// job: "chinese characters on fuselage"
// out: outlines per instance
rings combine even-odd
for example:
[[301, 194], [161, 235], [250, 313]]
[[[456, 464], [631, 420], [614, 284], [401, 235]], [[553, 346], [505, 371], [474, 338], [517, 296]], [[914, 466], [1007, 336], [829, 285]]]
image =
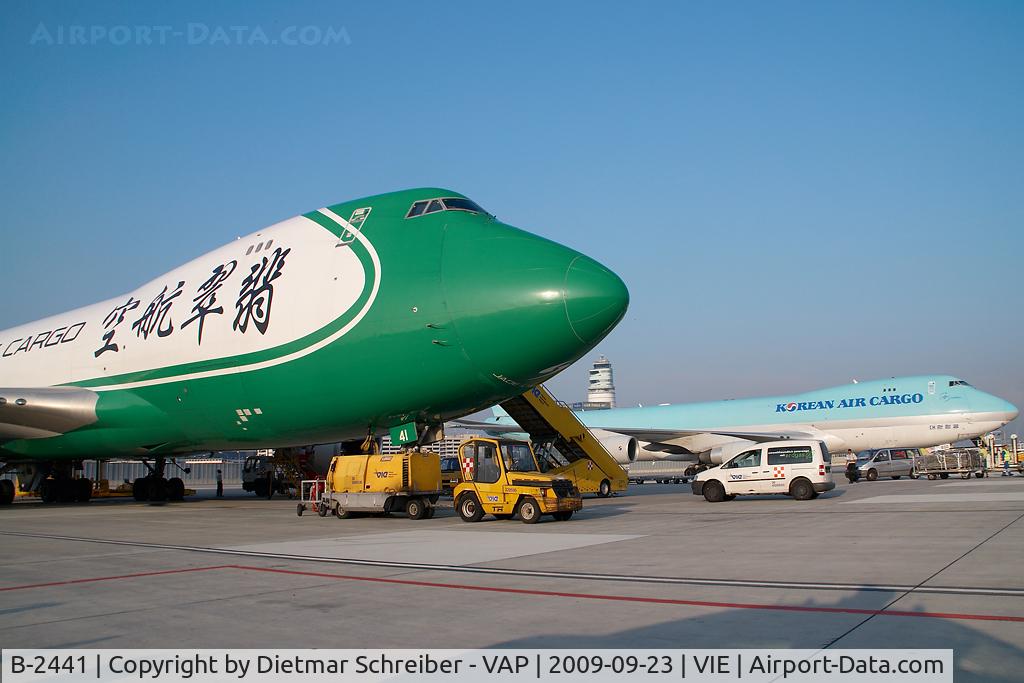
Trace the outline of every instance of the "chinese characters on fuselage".
[[140, 305], [140, 301], [136, 300], [130, 296], [127, 302], [114, 308], [106, 317], [103, 322], [104, 328], [107, 332], [102, 337], [104, 344], [102, 347], [94, 352], [94, 356], [98, 357], [105, 352], [110, 351], [119, 352], [119, 346], [113, 340], [117, 326], [124, 322], [125, 316], [127, 312], [135, 309]]
[[[291, 250], [278, 247], [273, 253], [264, 256], [250, 267], [250, 271], [242, 281], [235, 304], [236, 314], [231, 328], [241, 334], [248, 332], [250, 324], [262, 335], [266, 334], [270, 324], [275, 282], [282, 275], [286, 259]], [[213, 268], [210, 275], [197, 289], [192, 301], [191, 315], [179, 325], [183, 329], [196, 322], [197, 342], [201, 346], [207, 317], [224, 315], [224, 308], [219, 302], [220, 291], [238, 267], [238, 261], [232, 260]], [[172, 335], [175, 330], [173, 307], [187, 283], [181, 280], [172, 290], [167, 284], [146, 307], [140, 317], [131, 323], [131, 328], [139, 339], [148, 340], [151, 335], [160, 338]], [[103, 345], [93, 353], [97, 357], [107, 352], [119, 352], [120, 348], [114, 341], [115, 330], [125, 319], [127, 313], [139, 307], [141, 302], [130, 296], [127, 302], [114, 308], [104, 320]]]
[[273, 281], [280, 277], [287, 256], [291, 250], [276, 247], [271, 258], [263, 256], [261, 261], [251, 266], [250, 271], [243, 281], [240, 294], [236, 304], [237, 313], [232, 328], [245, 334], [251, 321], [261, 334], [265, 334], [270, 322], [271, 309], [273, 297]]
[[150, 334], [155, 331], [158, 337], [165, 337], [170, 335], [174, 329], [172, 320], [168, 315], [174, 300], [181, 295], [184, 281], [179, 281], [177, 287], [169, 294], [166, 284], [161, 292], [149, 304], [141, 317], [132, 324], [132, 329], [136, 330], [136, 335], [144, 339], [148, 339]]
[[221, 315], [224, 311], [223, 306], [214, 307], [218, 291], [224, 283], [233, 273], [237, 266], [237, 261], [233, 260], [225, 264], [219, 265], [213, 269], [212, 275], [200, 286], [197, 294], [193, 299], [194, 305], [192, 309], [194, 315], [182, 323], [181, 327], [184, 328], [198, 320], [198, 344], [202, 344], [202, 334], [206, 316], [212, 314]]

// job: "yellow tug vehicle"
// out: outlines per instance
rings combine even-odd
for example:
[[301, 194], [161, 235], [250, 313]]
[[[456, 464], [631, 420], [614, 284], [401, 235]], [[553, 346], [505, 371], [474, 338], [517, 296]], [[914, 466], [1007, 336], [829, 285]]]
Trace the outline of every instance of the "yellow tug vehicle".
[[538, 523], [543, 515], [550, 515], [557, 521], [567, 521], [583, 506], [579, 489], [567, 477], [541, 472], [530, 442], [495, 438], [473, 438], [462, 444], [459, 450], [463, 481], [455, 487], [453, 494], [456, 510], [465, 522], [478, 522], [488, 513], [499, 519], [509, 519], [516, 515], [526, 524]]

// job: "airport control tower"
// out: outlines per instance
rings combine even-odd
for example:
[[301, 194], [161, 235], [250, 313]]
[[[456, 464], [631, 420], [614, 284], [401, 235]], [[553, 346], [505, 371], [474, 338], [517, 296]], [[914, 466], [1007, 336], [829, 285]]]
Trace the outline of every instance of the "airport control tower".
[[587, 402], [589, 406], [615, 408], [615, 390], [611, 362], [602, 354], [594, 363], [592, 368], [589, 372], [589, 381]]

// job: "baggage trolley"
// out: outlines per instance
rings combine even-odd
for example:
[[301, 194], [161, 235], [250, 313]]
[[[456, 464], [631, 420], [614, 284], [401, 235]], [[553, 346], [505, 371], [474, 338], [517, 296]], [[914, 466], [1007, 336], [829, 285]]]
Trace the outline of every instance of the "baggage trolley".
[[329, 498], [327, 494], [327, 482], [323, 479], [314, 479], [300, 481], [300, 492], [299, 490], [300, 501], [297, 505], [296, 510], [297, 515], [301, 517], [307, 509], [316, 513], [321, 517], [326, 517], [330, 509]]
[[915, 479], [921, 476], [926, 476], [929, 480], [946, 479], [952, 474], [958, 475], [963, 479], [969, 479], [972, 474], [977, 478], [985, 477], [986, 471], [984, 460], [981, 454], [977, 449], [965, 448], [956, 448], [940, 451], [936, 451], [927, 455], [919, 455], [914, 457], [914, 468], [910, 476]]

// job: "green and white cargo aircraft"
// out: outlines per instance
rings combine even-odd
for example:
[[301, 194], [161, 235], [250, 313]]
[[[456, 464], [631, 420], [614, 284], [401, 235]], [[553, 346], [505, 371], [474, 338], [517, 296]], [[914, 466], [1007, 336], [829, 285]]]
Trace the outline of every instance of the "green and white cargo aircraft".
[[[84, 459], [141, 458], [151, 464], [151, 475], [142, 481], [150, 498], [181, 497], [182, 480], [164, 478], [167, 458], [200, 451], [298, 446], [355, 439], [413, 422], [421, 435], [453, 419], [498, 403], [552, 377], [593, 348], [622, 319], [628, 304], [628, 289], [612, 271], [576, 251], [501, 222], [461, 194], [444, 189], [426, 188], [379, 195], [326, 207], [265, 228], [208, 253], [120, 297], [0, 332], [0, 459], [4, 471], [18, 471], [21, 487], [41, 492], [45, 500], [88, 498], [88, 483], [70, 478], [74, 464]], [[0, 485], [0, 502], [10, 503], [15, 491], [9, 481]]]

